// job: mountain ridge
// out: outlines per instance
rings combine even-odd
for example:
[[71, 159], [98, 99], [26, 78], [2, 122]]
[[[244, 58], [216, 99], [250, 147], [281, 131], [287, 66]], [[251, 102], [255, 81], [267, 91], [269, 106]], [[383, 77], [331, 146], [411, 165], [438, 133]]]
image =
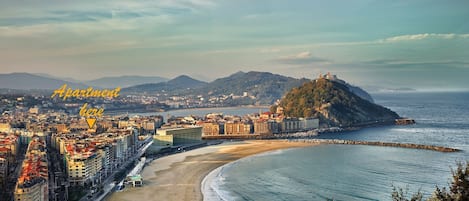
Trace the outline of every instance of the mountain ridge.
[[124, 76], [118, 76], [104, 77], [92, 80], [85, 81], [85, 83], [87, 83], [93, 86], [95, 86], [103, 88], [111, 88], [116, 87], [116, 83], [122, 88], [129, 87], [142, 84], [151, 83], [156, 83], [165, 82], [169, 80], [169, 79], [163, 77], [157, 76], [144, 76], [130, 75], [126, 75]]
[[11, 73], [9, 74], [0, 74], [0, 88], [7, 89], [27, 90], [30, 89], [42, 89], [49, 90], [56, 89], [66, 83], [69, 87], [78, 88], [86, 88], [89, 86], [82, 83], [78, 83], [66, 81], [50, 77], [46, 77], [28, 73]]
[[191, 89], [203, 86], [207, 84], [208, 83], [198, 80], [197, 80], [186, 75], [181, 75], [165, 82], [157, 83], [150, 83], [127, 87], [122, 89], [123, 94], [124, 93], [131, 93], [160, 92], [180, 90], [184, 90]]

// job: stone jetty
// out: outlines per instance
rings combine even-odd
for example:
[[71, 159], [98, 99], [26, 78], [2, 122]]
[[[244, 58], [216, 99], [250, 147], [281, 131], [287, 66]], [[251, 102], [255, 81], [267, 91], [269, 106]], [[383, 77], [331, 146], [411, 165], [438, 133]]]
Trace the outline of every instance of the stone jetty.
[[396, 147], [405, 148], [418, 149], [422, 149], [435, 151], [442, 152], [457, 152], [462, 151], [458, 149], [440, 146], [430, 145], [415, 144], [409, 143], [400, 143], [390, 142], [368, 141], [358, 141], [350, 140], [328, 139], [290, 139], [286, 141], [297, 142], [303, 142], [321, 144], [335, 144], [358, 145], [366, 145], [377, 146]]

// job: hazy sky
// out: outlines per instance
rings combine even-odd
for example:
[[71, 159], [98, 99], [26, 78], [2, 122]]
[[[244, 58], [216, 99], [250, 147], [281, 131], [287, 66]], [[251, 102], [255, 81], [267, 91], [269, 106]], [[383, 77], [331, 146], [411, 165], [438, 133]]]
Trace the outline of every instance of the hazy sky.
[[293, 1], [223, 0], [219, 1], [201, 0], [125, 1], [0, 1], [0, 73], [21, 72], [42, 73], [85, 80], [106, 76], [129, 75], [153, 75], [171, 78], [181, 74], [186, 74], [208, 81], [240, 71], [267, 71], [297, 77], [314, 77], [320, 72], [332, 72], [353, 83], [360, 85], [407, 86], [418, 88], [446, 88], [469, 89], [469, 1], [413, 0], [393, 1], [373, 0], [351, 1]]

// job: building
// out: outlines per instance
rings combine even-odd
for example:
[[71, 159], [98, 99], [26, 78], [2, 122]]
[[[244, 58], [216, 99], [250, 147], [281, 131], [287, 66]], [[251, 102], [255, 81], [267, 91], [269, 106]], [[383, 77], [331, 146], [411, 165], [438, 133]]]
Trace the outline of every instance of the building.
[[271, 134], [276, 134], [280, 133], [280, 125], [277, 121], [273, 120], [268, 120], [267, 124], [268, 123], [269, 130], [273, 133]]
[[300, 118], [300, 126], [302, 130], [310, 130], [319, 128], [319, 119], [317, 118]]
[[0, 157], [4, 158], [8, 160], [10, 164], [14, 163], [15, 160], [17, 156], [20, 145], [20, 141], [19, 137], [13, 134], [1, 133], [0, 134]]
[[74, 150], [74, 147], [70, 145], [67, 146], [66, 163], [66, 168], [69, 180], [71, 186], [83, 186], [86, 184], [91, 184], [95, 182], [99, 179], [99, 175], [102, 168], [103, 161], [102, 160], [102, 155], [90, 149]]
[[0, 132], [9, 132], [11, 130], [11, 126], [10, 123], [0, 123]]
[[281, 132], [286, 133], [297, 132], [303, 129], [300, 126], [300, 120], [297, 118], [284, 118], [282, 122], [280, 124], [280, 128]]
[[254, 122], [254, 132], [255, 134], [266, 135], [271, 134], [273, 133], [269, 130], [269, 126], [267, 121], [265, 120], [259, 120]]
[[34, 114], [39, 114], [39, 108], [37, 107], [33, 107], [29, 109], [29, 113]]
[[125, 180], [125, 184], [126, 186], [129, 185], [127, 186], [137, 187], [141, 187], [143, 185], [143, 181], [142, 176], [138, 174], [138, 175], [131, 176], [127, 176]]
[[254, 133], [257, 134], [263, 135], [278, 134], [279, 132], [279, 123], [278, 123], [274, 120], [269, 120], [261, 119], [259, 120], [254, 122]]
[[68, 132], [67, 126], [64, 124], [56, 124], [55, 127], [58, 133], [59, 132]]
[[203, 136], [216, 136], [222, 133], [220, 128], [221, 127], [218, 123], [214, 122], [206, 122], [202, 123], [202, 132]]
[[226, 122], [224, 126], [225, 135], [247, 135], [252, 133], [252, 124], [240, 122]]
[[153, 136], [154, 138], [154, 144], [158, 146], [170, 146], [186, 144], [197, 143], [201, 141], [202, 133], [202, 127], [196, 126], [190, 126], [188, 127], [169, 128], [163, 129], [159, 129], [157, 130], [157, 134]]
[[124, 121], [122, 120], [118, 122], [118, 124], [117, 128], [126, 128], [130, 126], [130, 122], [128, 121]]
[[156, 128], [156, 122], [152, 121], [145, 121], [141, 123], [141, 126], [143, 130], [143, 133], [146, 133], [155, 134]]
[[14, 201], [49, 201], [48, 190], [48, 164], [45, 145], [44, 141], [39, 140], [36, 136], [29, 144], [22, 166], [21, 172], [15, 187], [14, 196]]
[[0, 189], [5, 189], [7, 180], [8, 178], [8, 172], [9, 164], [7, 159], [3, 158], [0, 157]]

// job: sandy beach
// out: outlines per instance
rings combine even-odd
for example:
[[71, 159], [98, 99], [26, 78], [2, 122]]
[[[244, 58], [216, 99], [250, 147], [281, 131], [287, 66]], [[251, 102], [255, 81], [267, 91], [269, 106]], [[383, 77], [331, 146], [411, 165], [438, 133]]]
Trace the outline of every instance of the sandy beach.
[[139, 188], [129, 188], [122, 192], [115, 192], [106, 200], [113, 201], [157, 200], [191, 201], [196, 200], [201, 201], [203, 198], [201, 191], [201, 182], [208, 173], [220, 166], [247, 156], [275, 150], [298, 147], [312, 146], [315, 145], [311, 143], [293, 142], [288, 142], [279, 140], [261, 141], [252, 140], [254, 141], [248, 141], [224, 143], [219, 145], [206, 147], [161, 158], [154, 161], [141, 172], [144, 180], [144, 186]]

